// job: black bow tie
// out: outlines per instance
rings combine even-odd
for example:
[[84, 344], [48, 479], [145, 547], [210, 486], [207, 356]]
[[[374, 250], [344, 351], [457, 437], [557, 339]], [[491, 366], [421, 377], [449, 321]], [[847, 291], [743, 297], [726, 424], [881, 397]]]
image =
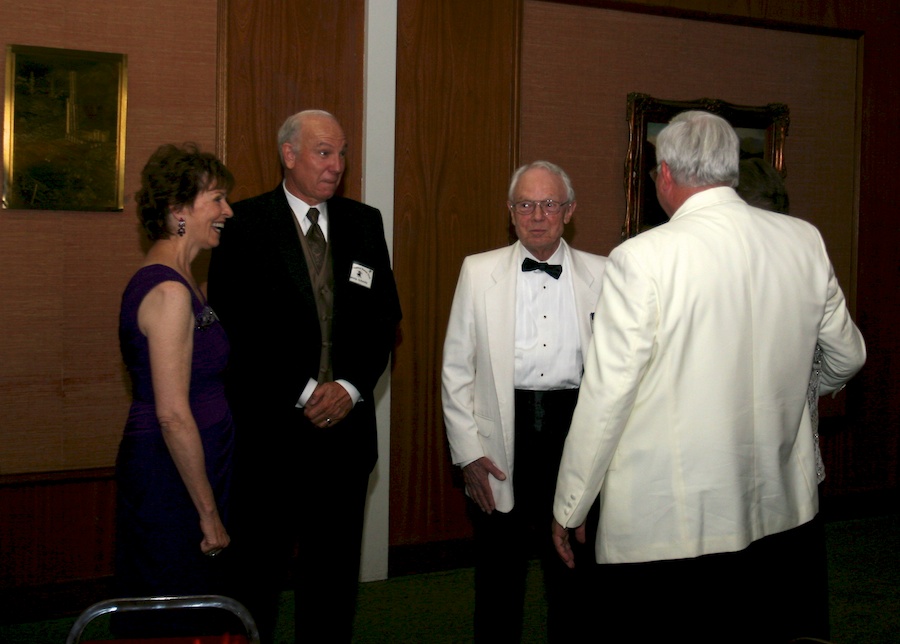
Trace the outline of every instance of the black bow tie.
[[522, 272], [530, 272], [536, 270], [540, 270], [546, 272], [547, 274], [555, 279], [559, 279], [562, 272], [562, 266], [558, 264], [549, 264], [545, 262], [539, 262], [529, 258], [525, 258], [522, 265]]

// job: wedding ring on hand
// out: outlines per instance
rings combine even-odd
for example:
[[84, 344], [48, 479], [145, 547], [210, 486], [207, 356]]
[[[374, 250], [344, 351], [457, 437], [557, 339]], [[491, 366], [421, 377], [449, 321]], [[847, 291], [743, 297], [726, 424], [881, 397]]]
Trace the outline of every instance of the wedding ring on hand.
[[331, 418], [326, 418], [326, 425], [330, 425], [331, 423]]
[[217, 549], [214, 549], [206, 553], [206, 556], [211, 557], [215, 557], [222, 552], [221, 548]]

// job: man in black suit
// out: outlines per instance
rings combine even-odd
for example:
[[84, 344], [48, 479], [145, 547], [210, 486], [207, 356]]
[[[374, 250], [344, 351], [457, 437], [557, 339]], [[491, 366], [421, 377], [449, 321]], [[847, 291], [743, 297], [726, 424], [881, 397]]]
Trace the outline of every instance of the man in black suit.
[[401, 312], [379, 211], [366, 205], [335, 195], [345, 167], [346, 140], [339, 122], [325, 111], [304, 111], [288, 118], [279, 132], [278, 142], [284, 173], [283, 182], [275, 190], [233, 205], [234, 214], [210, 263], [209, 300], [228, 333], [232, 348], [228, 392], [237, 428], [232, 544], [236, 567], [234, 595], [248, 606], [266, 640], [273, 637], [278, 597], [293, 555], [297, 552], [296, 628], [298, 642], [303, 633], [328, 633], [328, 641], [350, 641], [356, 598], [364, 511], [369, 477], [377, 458], [374, 388], [393, 348]]

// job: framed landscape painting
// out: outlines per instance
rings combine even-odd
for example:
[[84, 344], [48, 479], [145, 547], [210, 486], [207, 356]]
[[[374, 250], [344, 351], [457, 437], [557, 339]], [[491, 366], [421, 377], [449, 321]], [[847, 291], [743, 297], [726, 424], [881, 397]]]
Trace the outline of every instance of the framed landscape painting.
[[5, 103], [3, 207], [11, 209], [118, 211], [123, 210], [126, 111], [127, 99], [126, 56], [121, 54], [11, 45], [7, 49], [7, 59]]

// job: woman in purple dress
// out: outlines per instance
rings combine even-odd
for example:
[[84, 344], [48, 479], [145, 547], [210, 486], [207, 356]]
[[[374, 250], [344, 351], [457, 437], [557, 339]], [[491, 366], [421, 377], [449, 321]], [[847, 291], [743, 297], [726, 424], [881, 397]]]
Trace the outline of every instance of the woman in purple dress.
[[233, 426], [221, 376], [228, 358], [228, 339], [191, 272], [191, 264], [200, 251], [217, 246], [223, 226], [232, 213], [225, 197], [233, 185], [232, 173], [214, 156], [187, 144], [182, 148], [166, 144], [156, 151], [143, 169], [141, 188], [136, 195], [139, 219], [153, 243], [143, 264], [127, 286], [122, 301], [119, 332], [122, 355], [132, 378], [133, 400], [117, 458], [117, 532], [116, 577], [121, 597], [221, 593], [216, 555], [229, 546], [226, 511], [230, 483], [233, 440]]

